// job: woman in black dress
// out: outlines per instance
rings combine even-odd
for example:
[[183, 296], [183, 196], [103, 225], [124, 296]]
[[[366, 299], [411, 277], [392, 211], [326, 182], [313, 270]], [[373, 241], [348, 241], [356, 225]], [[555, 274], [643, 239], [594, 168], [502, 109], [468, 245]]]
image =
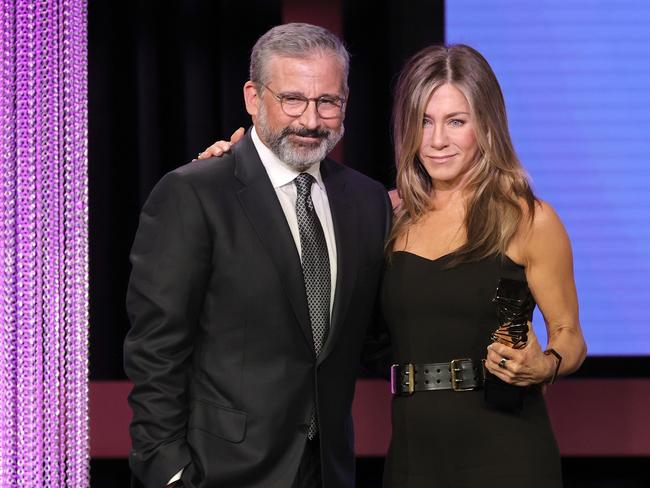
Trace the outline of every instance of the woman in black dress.
[[[579, 323], [570, 243], [561, 221], [550, 206], [535, 197], [510, 141], [502, 92], [489, 64], [477, 51], [465, 45], [428, 47], [411, 58], [400, 74], [394, 105], [394, 136], [397, 170], [396, 218], [388, 247], [388, 264], [382, 291], [383, 312], [391, 334], [395, 362], [400, 364], [393, 368], [393, 436], [386, 465], [383, 486], [393, 488], [447, 487], [452, 488], [499, 487], [551, 488], [561, 486], [560, 458], [542, 396], [543, 385], [578, 368], [587, 354]], [[501, 324], [493, 298], [502, 278], [528, 286], [545, 319], [549, 339], [545, 349], [540, 346], [531, 328], [525, 347], [518, 349], [491, 340], [491, 335]], [[484, 388], [483, 358], [490, 384]], [[524, 325], [531, 311], [525, 311]]]

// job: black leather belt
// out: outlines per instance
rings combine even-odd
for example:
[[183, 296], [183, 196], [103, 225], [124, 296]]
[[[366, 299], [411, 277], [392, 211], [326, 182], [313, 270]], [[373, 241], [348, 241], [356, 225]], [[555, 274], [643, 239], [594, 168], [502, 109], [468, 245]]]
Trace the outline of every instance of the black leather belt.
[[416, 364], [409, 363], [405, 364], [395, 364], [391, 366], [391, 394], [401, 396], [410, 395], [418, 391], [445, 390], [464, 391], [480, 389], [484, 385], [485, 374], [482, 361], [478, 361], [470, 359], [455, 359], [450, 362], [444, 363]]

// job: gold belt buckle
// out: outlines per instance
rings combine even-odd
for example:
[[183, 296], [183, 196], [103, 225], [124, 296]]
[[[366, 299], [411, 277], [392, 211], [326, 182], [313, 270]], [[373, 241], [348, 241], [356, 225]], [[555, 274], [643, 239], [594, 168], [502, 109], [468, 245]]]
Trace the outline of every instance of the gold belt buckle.
[[468, 358], [463, 358], [461, 359], [455, 359], [450, 362], [451, 384], [453, 391], [467, 391], [474, 390], [476, 387], [466, 387], [464, 388], [459, 385], [464, 381], [464, 378], [458, 378], [458, 372], [463, 372], [462, 368], [457, 367], [457, 363], [468, 361], [472, 360]]
[[408, 379], [407, 377], [408, 394], [411, 395], [414, 393], [414, 366], [411, 362], [407, 366], [407, 373]]

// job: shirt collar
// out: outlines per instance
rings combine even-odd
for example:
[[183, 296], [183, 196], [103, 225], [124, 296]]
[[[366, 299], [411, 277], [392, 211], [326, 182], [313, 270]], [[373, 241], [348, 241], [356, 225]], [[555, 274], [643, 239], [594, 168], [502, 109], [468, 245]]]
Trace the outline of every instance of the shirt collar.
[[[252, 140], [255, 147], [275, 190], [290, 183], [298, 176], [299, 172], [278, 158], [276, 154], [262, 142], [257, 133], [255, 125], [252, 129]], [[324, 183], [320, 173], [320, 162], [314, 164], [304, 171], [312, 175], [321, 189], [325, 191]]]

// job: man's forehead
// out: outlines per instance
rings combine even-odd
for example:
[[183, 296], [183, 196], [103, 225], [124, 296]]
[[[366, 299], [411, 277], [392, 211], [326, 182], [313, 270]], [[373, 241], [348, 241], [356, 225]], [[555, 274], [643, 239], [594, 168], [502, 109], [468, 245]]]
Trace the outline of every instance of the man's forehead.
[[341, 59], [335, 51], [324, 49], [315, 49], [306, 51], [297, 55], [278, 53], [271, 53], [268, 58], [268, 63], [271, 64], [277, 63], [282, 64], [299, 61], [316, 62], [328, 62], [331, 60], [341, 63]]
[[301, 75], [307, 76], [326, 72], [343, 76], [344, 71], [343, 64], [339, 57], [332, 53], [316, 51], [312, 54], [308, 54], [300, 57], [295, 57], [274, 55], [268, 60], [269, 75], [279, 74], [296, 76]]
[[307, 89], [316, 89], [327, 93], [338, 92], [344, 83], [344, 69], [341, 61], [334, 53], [325, 55], [317, 52], [312, 55], [301, 57], [273, 56], [269, 61], [268, 68], [268, 80], [276, 89], [301, 91]]

